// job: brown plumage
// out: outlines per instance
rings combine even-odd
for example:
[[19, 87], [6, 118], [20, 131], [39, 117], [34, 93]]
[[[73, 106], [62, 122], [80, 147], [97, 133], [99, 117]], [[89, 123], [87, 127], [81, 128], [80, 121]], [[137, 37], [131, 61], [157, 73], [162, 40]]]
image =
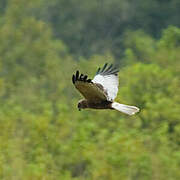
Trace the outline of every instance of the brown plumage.
[[108, 68], [107, 63], [101, 68], [103, 69], [99, 68], [98, 69], [95, 76], [93, 80], [89, 79], [87, 75], [79, 74], [79, 71], [76, 71], [76, 74], [72, 76], [72, 81], [75, 86], [79, 92], [83, 95], [85, 99], [80, 100], [78, 103], [78, 108], [79, 110], [87, 108], [100, 109], [115, 109], [129, 115], [133, 115], [140, 110], [138, 108], [134, 106], [130, 106], [114, 102], [115, 97], [117, 96], [119, 80], [118, 82], [118, 74], [119, 70], [111, 64]]

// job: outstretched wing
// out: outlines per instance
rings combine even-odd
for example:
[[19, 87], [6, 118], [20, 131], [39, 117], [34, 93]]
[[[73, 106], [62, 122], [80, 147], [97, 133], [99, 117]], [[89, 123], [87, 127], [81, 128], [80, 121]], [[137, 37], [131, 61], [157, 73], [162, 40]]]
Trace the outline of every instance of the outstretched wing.
[[109, 67], [107, 63], [103, 66], [102, 70], [101, 68], [98, 69], [94, 78], [92, 81], [93, 83], [97, 83], [102, 85], [105, 92], [107, 92], [107, 100], [112, 101], [114, 100], [117, 95], [118, 91], [118, 87], [119, 83], [118, 76], [119, 69], [111, 64]]
[[92, 79], [87, 79], [88, 77], [86, 74], [85, 77], [82, 73], [79, 77], [79, 71], [77, 71], [75, 76], [73, 73], [72, 80], [72, 81], [75, 86], [78, 90], [85, 98], [86, 99], [95, 103], [95, 102], [99, 102], [107, 100], [107, 96], [102, 86], [96, 83], [94, 83], [90, 80]]

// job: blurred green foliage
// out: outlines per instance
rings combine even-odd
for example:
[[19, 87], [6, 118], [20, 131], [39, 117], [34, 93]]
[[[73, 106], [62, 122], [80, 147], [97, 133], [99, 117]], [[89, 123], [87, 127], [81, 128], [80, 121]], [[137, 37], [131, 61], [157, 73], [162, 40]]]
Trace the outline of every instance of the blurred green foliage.
[[[176, 180], [180, 179], [180, 115], [180, 33], [178, 15], [179, 0], [163, 1], [158, 0], [150, 1], [138, 0], [134, 2], [122, 0], [78, 1], [55, 0], [51, 1], [33, 0], [28, 1], [22, 0], [1, 0], [0, 5], [0, 118], [0, 179], [7, 180], [62, 180], [93, 180], [160, 180], [169, 179]], [[130, 117], [115, 111], [105, 111], [86, 110], [79, 112], [77, 108], [77, 102], [81, 97], [71, 83], [71, 76], [78, 69], [92, 77], [98, 67], [106, 62], [115, 62], [121, 65], [119, 76], [120, 80], [120, 86], [117, 101], [138, 106], [142, 110], [137, 115]], [[119, 56], [120, 51], [123, 55]]]

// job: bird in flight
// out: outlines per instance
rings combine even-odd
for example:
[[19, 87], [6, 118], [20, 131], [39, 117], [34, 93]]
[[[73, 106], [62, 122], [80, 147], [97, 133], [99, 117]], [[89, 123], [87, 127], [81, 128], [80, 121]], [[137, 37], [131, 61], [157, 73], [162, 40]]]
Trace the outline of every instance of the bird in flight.
[[79, 110], [87, 108], [98, 109], [114, 109], [121, 112], [129, 115], [133, 115], [140, 110], [139, 109], [138, 107], [121, 104], [117, 102], [114, 101], [117, 95], [118, 91], [118, 87], [119, 83], [118, 76], [119, 69], [115, 66], [112, 64], [108, 66], [107, 62], [103, 67], [104, 68], [98, 68], [98, 69], [95, 76], [92, 80], [88, 79], [87, 75], [80, 74], [79, 71], [76, 71], [75, 76], [73, 73], [72, 80], [72, 81], [77, 90], [82, 94], [85, 99], [80, 100], [78, 103], [78, 108]]

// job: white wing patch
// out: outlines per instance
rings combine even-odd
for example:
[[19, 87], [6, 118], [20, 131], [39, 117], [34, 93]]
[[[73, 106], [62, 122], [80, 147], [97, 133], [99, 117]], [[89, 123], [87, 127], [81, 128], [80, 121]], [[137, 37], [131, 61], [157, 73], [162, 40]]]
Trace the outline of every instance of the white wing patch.
[[113, 101], [116, 97], [118, 92], [118, 84], [119, 86], [118, 76], [114, 74], [107, 75], [103, 75], [97, 74], [92, 81], [94, 83], [98, 83], [102, 85], [104, 89], [107, 93], [108, 95], [108, 99], [109, 101]]

